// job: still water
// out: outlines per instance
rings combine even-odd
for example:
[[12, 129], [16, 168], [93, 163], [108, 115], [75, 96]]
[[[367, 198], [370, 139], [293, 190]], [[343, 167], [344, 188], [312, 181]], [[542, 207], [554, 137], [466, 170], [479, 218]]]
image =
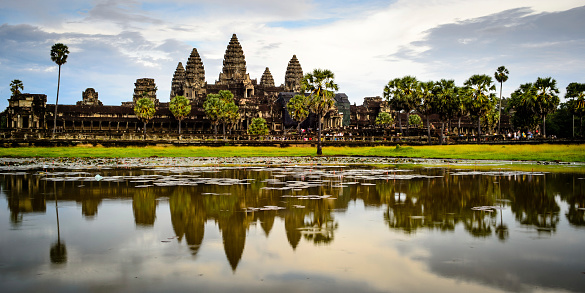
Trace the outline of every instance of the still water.
[[506, 171], [482, 172], [440, 168], [423, 168], [406, 170], [335, 166], [290, 166], [273, 168], [233, 167], [190, 167], [172, 168], [3, 171], [0, 177], [0, 283], [2, 292], [67, 292], [80, 291], [103, 292], [119, 291], [130, 292], [191, 291], [204, 292], [260, 291], [301, 292], [585, 292], [585, 180], [582, 174], [539, 173]]

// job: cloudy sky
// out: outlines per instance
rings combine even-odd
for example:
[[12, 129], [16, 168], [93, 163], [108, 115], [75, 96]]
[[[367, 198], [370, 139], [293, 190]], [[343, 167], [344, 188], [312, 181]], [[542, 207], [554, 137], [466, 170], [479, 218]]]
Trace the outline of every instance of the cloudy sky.
[[0, 0], [0, 110], [4, 109], [10, 96], [9, 82], [17, 78], [24, 82], [24, 92], [47, 94], [49, 103], [55, 103], [57, 80], [57, 66], [51, 62], [49, 53], [52, 45], [59, 42], [68, 45], [71, 52], [62, 70], [60, 104], [73, 104], [80, 100], [82, 91], [89, 87], [95, 88], [105, 105], [117, 105], [131, 100], [136, 79], [145, 77], [154, 78], [159, 89], [158, 98], [163, 102], [169, 101], [170, 83], [178, 62], [185, 64], [192, 48], [196, 47], [202, 56], [208, 84], [218, 79], [225, 50], [232, 34], [236, 33], [245, 52], [248, 72], [252, 78], [260, 79], [265, 67], [269, 67], [277, 84], [283, 84], [287, 63], [295, 53], [305, 73], [319, 67], [333, 70], [341, 92], [347, 93], [352, 103], [361, 104], [364, 97], [381, 95], [385, 84], [391, 79], [413, 74], [420, 80], [454, 79], [459, 86], [472, 74], [492, 74], [502, 64], [510, 70], [510, 78], [504, 85], [503, 92], [506, 97], [521, 84], [535, 81], [537, 77], [553, 76], [562, 92], [570, 82], [585, 82], [585, 0], [400, 0], [309, 0], [287, 1], [259, 0], [18, 0]]

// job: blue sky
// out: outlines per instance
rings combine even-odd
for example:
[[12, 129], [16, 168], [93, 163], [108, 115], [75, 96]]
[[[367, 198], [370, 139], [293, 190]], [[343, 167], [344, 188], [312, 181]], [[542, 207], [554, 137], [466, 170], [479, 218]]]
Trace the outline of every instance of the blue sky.
[[259, 80], [265, 68], [269, 67], [277, 84], [283, 83], [288, 61], [296, 54], [305, 73], [319, 67], [334, 71], [341, 92], [347, 93], [352, 103], [361, 104], [364, 97], [381, 95], [385, 84], [392, 78], [413, 75], [422, 80], [454, 79], [459, 86], [472, 74], [492, 74], [502, 64], [510, 70], [510, 78], [504, 85], [503, 92], [506, 97], [521, 84], [550, 76], [556, 79], [562, 92], [569, 82], [585, 82], [585, 2], [581, 0], [488, 0], [484, 1], [456, 0], [335, 1], [209, 0], [151, 0], [147, 1], [117, 0], [0, 0], [0, 108], [4, 109], [10, 96], [9, 84], [14, 79], [23, 80], [25, 92], [47, 94], [49, 103], [55, 103], [57, 67], [50, 59], [50, 47], [59, 41], [69, 46], [71, 53], [62, 70], [60, 104], [74, 104], [81, 99], [81, 92], [90, 86], [94, 88], [105, 105], [117, 105], [131, 100], [136, 79], [145, 77], [154, 78], [159, 89], [158, 98], [163, 102], [168, 102], [172, 75], [179, 61], [185, 63], [193, 47], [197, 48], [204, 63], [207, 83], [213, 83], [218, 79], [225, 50], [232, 34], [236, 33], [244, 50], [250, 76]]

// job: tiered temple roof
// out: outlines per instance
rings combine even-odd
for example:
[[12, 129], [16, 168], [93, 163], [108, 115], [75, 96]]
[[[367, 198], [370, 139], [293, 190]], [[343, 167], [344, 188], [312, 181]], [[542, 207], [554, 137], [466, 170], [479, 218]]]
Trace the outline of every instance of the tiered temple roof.
[[261, 78], [260, 85], [260, 86], [269, 87], [274, 87], [275, 85], [273, 77], [268, 67], [267, 66]]
[[179, 62], [177, 67], [173, 76], [171, 87], [170, 97], [171, 99], [175, 97], [176, 96], [182, 96], [185, 94], [184, 91], [184, 87], [186, 83], [186, 73], [181, 62]]
[[233, 34], [225, 53], [223, 62], [223, 66], [222, 73], [220, 73], [218, 83], [223, 84], [228, 83], [232, 81], [237, 81], [245, 79], [246, 73], [246, 63], [244, 53], [242, 48], [237, 38], [236, 34]]
[[200, 88], [205, 84], [205, 72], [203, 63], [199, 54], [196, 48], [194, 47], [186, 64], [186, 83], [187, 87]]
[[285, 91], [290, 92], [300, 92], [301, 85], [301, 81], [303, 77], [303, 72], [299, 61], [295, 55], [293, 55], [292, 59], [289, 61], [286, 72], [285, 77]]

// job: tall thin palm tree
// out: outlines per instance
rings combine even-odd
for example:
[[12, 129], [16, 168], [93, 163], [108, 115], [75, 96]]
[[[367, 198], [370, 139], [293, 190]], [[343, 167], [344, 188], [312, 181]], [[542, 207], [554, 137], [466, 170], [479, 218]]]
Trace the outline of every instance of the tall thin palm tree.
[[560, 102], [558, 95], [559, 91], [556, 84], [556, 80], [550, 77], [544, 78], [539, 77], [534, 85], [536, 90], [536, 111], [538, 115], [542, 118], [543, 126], [543, 134], [546, 139], [546, 119], [547, 115], [556, 111], [556, 109]]
[[[406, 113], [407, 127], [406, 134], [409, 135], [408, 127], [408, 123], [410, 112], [416, 108], [416, 90], [419, 83], [416, 77], [410, 76], [403, 76], [405, 77], [395, 79], [390, 81], [386, 86], [384, 90], [384, 96], [397, 111], [404, 110]], [[402, 133], [402, 128], [400, 116], [399, 117], [399, 123]], [[400, 115], [399, 111], [398, 113]]]
[[67, 46], [61, 43], [57, 43], [52, 46], [50, 54], [51, 56], [51, 60], [57, 64], [59, 68], [58, 75], [58, 83], [56, 100], [55, 105], [54, 121], [53, 138], [55, 138], [56, 129], [57, 111], [59, 95], [60, 81], [61, 65], [66, 64], [68, 55], [70, 53]]
[[435, 86], [435, 82], [431, 81], [426, 82], [419, 82], [416, 92], [416, 103], [417, 109], [419, 113], [425, 115], [426, 122], [427, 128], [427, 132], [428, 144], [430, 145], [432, 144], [431, 135], [431, 127], [429, 117], [432, 114], [436, 113], [436, 110], [433, 106], [433, 102], [434, 94], [433, 90]]
[[502, 93], [502, 89], [503, 83], [507, 81], [509, 72], [505, 67], [506, 66], [500, 66], [494, 74], [495, 79], [500, 83], [500, 95], [498, 109], [499, 120], [498, 121], [498, 134], [500, 133], [501, 119], [501, 107]]
[[334, 74], [332, 71], [325, 69], [314, 69], [313, 72], [308, 73], [303, 77], [302, 84], [302, 91], [309, 92], [309, 106], [312, 112], [318, 115], [318, 132], [317, 155], [322, 155], [322, 144], [321, 140], [322, 126], [322, 121], [323, 117], [329, 110], [335, 106], [334, 91], [338, 90], [338, 86], [334, 81]]

